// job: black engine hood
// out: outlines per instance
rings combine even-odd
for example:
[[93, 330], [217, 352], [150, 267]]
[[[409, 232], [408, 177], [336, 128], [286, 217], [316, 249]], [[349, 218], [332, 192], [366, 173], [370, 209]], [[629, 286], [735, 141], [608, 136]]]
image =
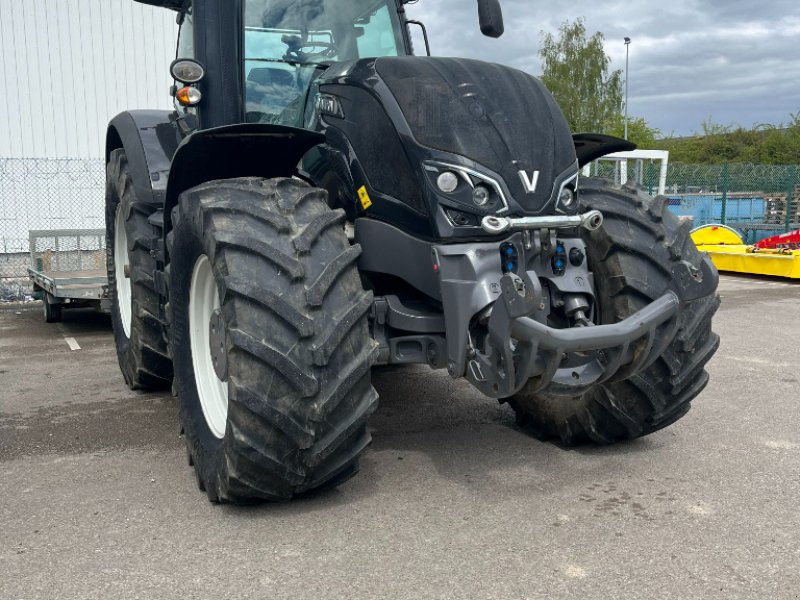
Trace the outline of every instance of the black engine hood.
[[[422, 146], [466, 157], [500, 175], [512, 197], [525, 213], [552, 212], [560, 184], [577, 172], [577, 161], [574, 144], [567, 123], [552, 96], [537, 79], [521, 71], [500, 65], [474, 60], [452, 58], [398, 57], [372, 60], [375, 73], [386, 85], [396, 100], [415, 140]], [[533, 181], [535, 172], [539, 172], [535, 193], [530, 191], [519, 171], [525, 172], [528, 183]]]

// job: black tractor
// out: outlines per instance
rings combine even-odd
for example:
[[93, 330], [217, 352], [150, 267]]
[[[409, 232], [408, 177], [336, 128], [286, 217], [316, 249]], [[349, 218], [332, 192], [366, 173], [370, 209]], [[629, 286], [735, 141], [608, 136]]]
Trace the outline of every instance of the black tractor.
[[[599, 179], [579, 178], [580, 167], [605, 154], [634, 148], [623, 140], [592, 134], [572, 135], [554, 99], [537, 79], [518, 70], [475, 60], [414, 56], [403, 0], [138, 0], [176, 11], [180, 30], [176, 60], [172, 64], [174, 111], [129, 111], [114, 118], [106, 135], [108, 268], [117, 352], [126, 383], [133, 389], [171, 388], [179, 400], [181, 425], [200, 488], [215, 502], [278, 501], [341, 483], [357, 472], [359, 456], [371, 441], [366, 422], [378, 403], [370, 371], [380, 365], [426, 364], [468, 381], [486, 396], [508, 403], [531, 434], [567, 445], [616, 442], [649, 434], [680, 419], [709, 380], [704, 367], [719, 345], [710, 323], [719, 304], [716, 271], [690, 240], [688, 227], [667, 210], [667, 200]], [[478, 0], [481, 32], [498, 38], [504, 29], [498, 0]]]

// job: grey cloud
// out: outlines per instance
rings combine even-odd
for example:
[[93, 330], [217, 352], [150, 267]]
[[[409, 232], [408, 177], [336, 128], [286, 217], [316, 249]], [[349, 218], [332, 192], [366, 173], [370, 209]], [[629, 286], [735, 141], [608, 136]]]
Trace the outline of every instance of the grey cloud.
[[759, 123], [788, 121], [790, 113], [800, 112], [800, 4], [794, 0], [773, 0], [762, 2], [739, 0], [728, 1], [672, 0], [668, 2], [625, 2], [616, 0], [577, 4], [563, 0], [550, 1], [503, 0], [507, 34], [498, 40], [483, 38], [478, 31], [476, 2], [472, 0], [422, 0], [408, 7], [409, 14], [427, 23], [434, 54], [472, 57], [507, 64], [538, 75], [542, 69], [537, 55], [542, 31], [554, 32], [562, 22], [584, 16], [589, 32], [602, 31], [606, 38], [606, 49], [612, 59], [612, 68], [625, 69], [624, 36], [631, 36], [630, 111], [666, 133], [685, 134], [700, 130], [704, 120], [710, 117], [718, 123], [748, 126]]

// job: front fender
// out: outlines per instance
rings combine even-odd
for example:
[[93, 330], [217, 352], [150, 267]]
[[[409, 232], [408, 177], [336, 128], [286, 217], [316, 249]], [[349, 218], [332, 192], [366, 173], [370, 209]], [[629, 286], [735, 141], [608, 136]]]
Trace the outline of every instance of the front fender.
[[236, 124], [196, 132], [186, 138], [178, 148], [173, 159], [166, 190], [165, 214], [165, 232], [171, 228], [171, 209], [177, 204], [180, 194], [188, 189], [209, 181], [251, 176], [267, 178], [296, 175], [299, 162], [310, 149], [324, 141], [324, 135], [311, 131], [287, 126], [267, 124]]
[[106, 163], [108, 163], [111, 152], [122, 147], [125, 151], [137, 200], [146, 203], [159, 205], [163, 202], [171, 160], [178, 145], [178, 135], [174, 119], [174, 111], [136, 110], [121, 113], [112, 120], [107, 130], [105, 154]]
[[623, 139], [601, 134], [585, 133], [573, 134], [573, 140], [580, 168], [606, 155], [617, 152], [625, 152], [634, 150], [638, 147], [631, 142]]

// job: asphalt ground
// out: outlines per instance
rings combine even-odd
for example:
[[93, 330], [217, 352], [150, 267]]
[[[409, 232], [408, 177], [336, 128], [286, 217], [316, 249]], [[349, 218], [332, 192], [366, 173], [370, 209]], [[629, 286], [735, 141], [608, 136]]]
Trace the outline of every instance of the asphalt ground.
[[118, 370], [108, 319], [87, 311], [66, 312], [63, 324], [46, 325], [39, 311], [0, 310], [0, 599], [247, 598], [478, 598], [800, 599], [800, 419], [797, 342], [800, 337], [800, 284], [724, 276], [720, 287], [724, 303], [714, 322], [723, 344], [710, 366], [711, 382], [682, 421], [644, 439], [611, 447], [568, 450], [537, 441], [516, 427], [510, 410], [480, 396], [468, 385], [423, 368], [378, 371], [373, 378], [383, 402], [371, 422], [374, 441], [362, 460], [362, 473], [336, 490], [286, 504], [241, 508], [208, 504], [186, 462], [175, 402], [167, 395], [129, 392]]

